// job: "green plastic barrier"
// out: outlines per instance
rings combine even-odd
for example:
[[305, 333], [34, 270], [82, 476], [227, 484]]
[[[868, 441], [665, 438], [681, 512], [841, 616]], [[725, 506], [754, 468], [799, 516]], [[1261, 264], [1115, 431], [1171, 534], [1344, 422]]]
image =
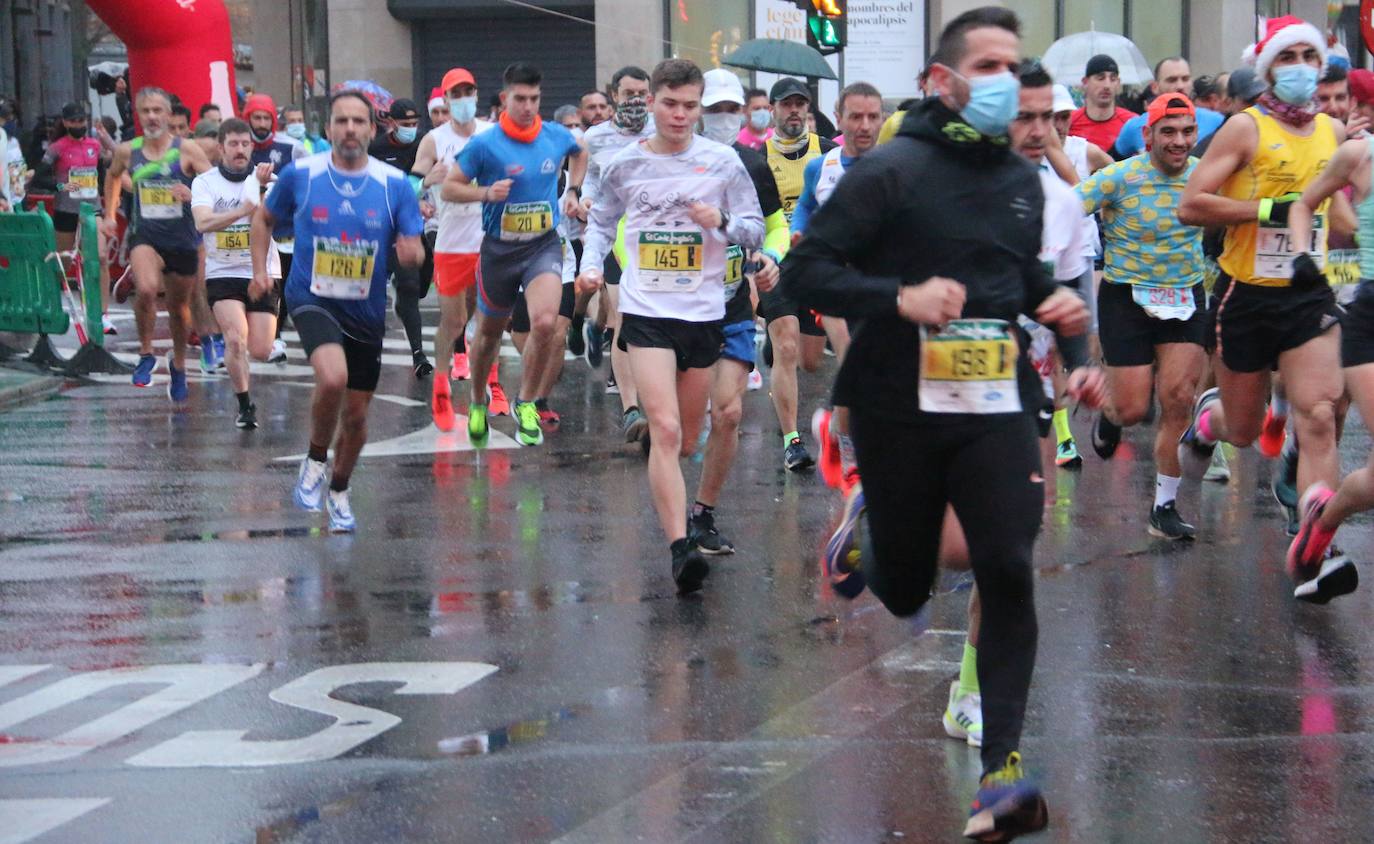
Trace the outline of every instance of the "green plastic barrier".
[[100, 242], [97, 227], [97, 213], [95, 207], [83, 201], [80, 206], [79, 218], [83, 285], [83, 295], [86, 311], [86, 331], [90, 343], [103, 347], [104, 341], [103, 320], [103, 305], [101, 297]]
[[61, 335], [69, 331], [70, 321], [62, 305], [58, 263], [54, 254], [56, 250], [55, 233], [51, 219], [46, 212], [0, 214], [0, 331]]

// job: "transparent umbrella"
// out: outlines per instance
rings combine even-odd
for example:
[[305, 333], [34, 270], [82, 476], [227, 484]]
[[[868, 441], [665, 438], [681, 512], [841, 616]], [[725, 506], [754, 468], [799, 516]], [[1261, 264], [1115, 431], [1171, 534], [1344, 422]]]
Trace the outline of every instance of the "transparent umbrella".
[[1118, 63], [1122, 84], [1135, 85], [1145, 84], [1153, 80], [1152, 69], [1140, 50], [1132, 41], [1121, 35], [1103, 32], [1088, 31], [1071, 34], [1059, 39], [1052, 44], [1041, 59], [1041, 63], [1057, 82], [1072, 86], [1080, 83], [1088, 60], [1095, 55], [1104, 54], [1111, 56]]

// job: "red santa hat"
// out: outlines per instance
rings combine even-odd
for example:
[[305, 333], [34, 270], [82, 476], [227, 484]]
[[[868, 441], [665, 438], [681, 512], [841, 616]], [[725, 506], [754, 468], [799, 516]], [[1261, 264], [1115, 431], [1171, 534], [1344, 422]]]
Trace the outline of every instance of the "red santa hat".
[[1327, 52], [1326, 39], [1312, 24], [1290, 15], [1267, 19], [1265, 36], [1256, 44], [1246, 49], [1243, 55], [1245, 61], [1254, 65], [1257, 78], [1267, 83], [1269, 69], [1273, 61], [1283, 51], [1299, 44], [1310, 45], [1318, 50], [1322, 58], [1321, 72], [1325, 72]]
[[443, 91], [438, 87], [434, 87], [431, 92], [427, 104], [427, 110], [431, 111], [435, 109], [446, 105], [446, 99]]

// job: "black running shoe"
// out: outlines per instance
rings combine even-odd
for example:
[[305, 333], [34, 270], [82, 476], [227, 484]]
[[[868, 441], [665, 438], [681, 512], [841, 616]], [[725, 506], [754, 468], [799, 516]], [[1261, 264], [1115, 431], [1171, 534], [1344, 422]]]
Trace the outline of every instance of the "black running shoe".
[[709, 572], [709, 565], [700, 550], [689, 542], [684, 540], [682, 549], [672, 553], [672, 575], [680, 594], [688, 594], [698, 591]]
[[430, 376], [435, 371], [427, 356], [422, 353], [418, 353], [413, 356], [413, 366], [414, 376], [418, 379]]
[[1193, 540], [1196, 532], [1194, 526], [1183, 521], [1176, 508], [1175, 502], [1171, 501], [1162, 505], [1154, 507], [1149, 520], [1148, 533], [1153, 536], [1171, 540]]
[[1092, 446], [1096, 454], [1102, 459], [1110, 459], [1114, 454], [1121, 440], [1122, 428], [1108, 420], [1104, 414], [1099, 414], [1092, 430], [1091, 439]]
[[795, 472], [811, 468], [816, 464], [799, 437], [795, 437], [785, 448], [784, 455], [784, 465], [787, 470]]
[[698, 515], [690, 516], [688, 524], [688, 538], [703, 554], [711, 556], [733, 554], [735, 549], [731, 542], [715, 528], [713, 513], [704, 512]]
[[586, 347], [585, 339], [583, 334], [584, 324], [584, 317], [575, 317], [572, 321], [568, 331], [567, 342], [567, 350], [579, 358], [585, 353]]
[[235, 421], [236, 426], [240, 429], [251, 430], [257, 428], [256, 411], [256, 404], [250, 404], [239, 411]]

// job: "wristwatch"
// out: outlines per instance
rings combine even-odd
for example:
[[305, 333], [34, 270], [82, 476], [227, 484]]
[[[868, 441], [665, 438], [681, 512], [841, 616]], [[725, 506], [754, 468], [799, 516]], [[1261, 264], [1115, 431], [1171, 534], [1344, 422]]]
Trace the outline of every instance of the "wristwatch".
[[569, 191], [573, 192], [578, 199], [582, 199], [582, 187], [579, 185], [568, 185], [565, 192]]
[[719, 210], [721, 218], [721, 222], [718, 227], [723, 233], [727, 228], [731, 219], [729, 212], [722, 209]]

